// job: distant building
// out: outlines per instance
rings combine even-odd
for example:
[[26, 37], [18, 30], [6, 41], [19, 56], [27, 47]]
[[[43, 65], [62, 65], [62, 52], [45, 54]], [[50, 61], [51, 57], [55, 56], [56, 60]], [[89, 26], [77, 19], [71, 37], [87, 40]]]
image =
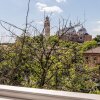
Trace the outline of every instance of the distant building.
[[47, 16], [44, 22], [44, 30], [45, 36], [46, 38], [50, 37], [50, 21], [48, 16]]
[[89, 66], [92, 67], [98, 65], [100, 65], [100, 45], [99, 47], [93, 48], [89, 50], [87, 50], [84, 54], [85, 63]]
[[[66, 27], [58, 31], [57, 30], [57, 35], [62, 37], [60, 38], [66, 41], [70, 41], [82, 43], [86, 41], [91, 41], [92, 40], [92, 36], [87, 33], [87, 31], [83, 26], [76, 32], [75, 28], [74, 28], [71, 23], [70, 21], [69, 27]], [[62, 36], [62, 34], [63, 34], [63, 35]]]
[[[86, 41], [91, 41], [92, 39], [92, 35], [88, 34], [87, 31], [83, 26], [77, 31], [75, 29], [72, 25], [71, 21], [68, 28], [67, 26], [66, 28], [66, 26], [62, 29], [61, 29], [55, 33], [59, 36], [61, 36], [61, 39], [66, 41], [70, 41], [82, 43]], [[50, 37], [50, 21], [48, 15], [45, 19], [44, 24], [44, 33], [46, 38]]]

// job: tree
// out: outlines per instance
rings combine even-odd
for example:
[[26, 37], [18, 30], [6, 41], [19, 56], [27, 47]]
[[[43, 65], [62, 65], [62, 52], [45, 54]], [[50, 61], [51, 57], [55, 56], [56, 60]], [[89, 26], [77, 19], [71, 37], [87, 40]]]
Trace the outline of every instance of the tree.
[[100, 42], [100, 35], [97, 35], [94, 39], [95, 41]]
[[82, 47], [82, 51], [84, 51], [88, 50], [97, 46], [97, 42], [94, 40], [90, 41], [88, 41], [83, 43]]
[[[1, 26], [11, 33], [15, 36], [17, 37], [15, 42], [12, 45], [8, 46], [8, 49], [1, 49], [2, 55], [0, 59], [1, 61], [0, 64], [0, 83], [4, 84], [15, 85], [32, 87], [41, 88], [56, 89], [72, 91], [85, 92], [90, 92], [95, 88], [95, 84], [91, 79], [91, 75], [87, 73], [89, 72], [84, 65], [82, 56], [81, 47], [83, 46], [82, 50], [86, 50], [95, 45], [97, 45], [95, 41], [85, 43], [81, 45], [77, 43], [62, 41], [61, 38], [70, 28], [64, 33], [62, 33], [60, 37], [56, 36], [51, 36], [51, 37], [47, 39], [43, 36], [43, 32], [39, 32], [38, 29], [33, 26], [32, 23], [28, 23], [29, 8], [30, 0], [28, 2], [28, 8], [26, 18], [26, 22], [24, 30], [14, 25], [4, 21], [0, 21]], [[13, 32], [9, 29], [4, 26], [4, 24], [6, 24], [10, 26], [18, 29], [22, 31], [22, 35], [21, 36], [17, 36], [16, 33]], [[31, 32], [30, 33], [30, 28], [35, 29], [37, 32], [37, 36], [33, 36]], [[75, 27], [81, 25], [78, 22], [77, 24], [72, 27]]]

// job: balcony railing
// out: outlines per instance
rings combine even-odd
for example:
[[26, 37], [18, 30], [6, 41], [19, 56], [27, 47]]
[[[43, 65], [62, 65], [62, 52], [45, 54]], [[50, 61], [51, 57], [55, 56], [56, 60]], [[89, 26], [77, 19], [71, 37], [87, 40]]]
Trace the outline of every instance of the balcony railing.
[[100, 100], [100, 95], [91, 94], [79, 93], [73, 92], [57, 91], [53, 90], [37, 89], [32, 88], [20, 87], [12, 86], [0, 85], [0, 100]]

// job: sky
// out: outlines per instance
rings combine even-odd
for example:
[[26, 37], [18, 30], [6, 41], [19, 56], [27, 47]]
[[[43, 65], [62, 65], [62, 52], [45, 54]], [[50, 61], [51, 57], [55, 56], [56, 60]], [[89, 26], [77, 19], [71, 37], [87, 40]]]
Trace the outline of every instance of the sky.
[[[77, 21], [84, 22], [85, 19], [84, 27], [88, 30], [86, 31], [94, 37], [97, 35], [100, 35], [100, 12], [99, 14], [100, 8], [100, 0], [31, 0], [30, 7], [29, 19], [28, 20], [29, 22], [33, 21], [35, 26], [39, 28], [39, 27], [43, 27], [44, 12], [45, 10], [45, 15], [48, 15], [50, 18], [51, 22], [51, 26], [55, 28], [53, 32], [55, 32], [57, 30], [56, 25], [57, 27], [59, 23], [59, 19], [65, 19], [69, 21], [69, 23], [71, 19], [72, 24], [77, 23]], [[27, 4], [28, 0], [0, 0], [0, 20], [3, 20], [11, 23], [22, 28], [25, 23], [25, 20], [27, 8]], [[5, 34], [8, 34], [0, 25], [0, 36], [2, 37], [7, 35]], [[5, 41], [8, 39], [2, 39]], [[41, 28], [40, 29], [41, 31]]]

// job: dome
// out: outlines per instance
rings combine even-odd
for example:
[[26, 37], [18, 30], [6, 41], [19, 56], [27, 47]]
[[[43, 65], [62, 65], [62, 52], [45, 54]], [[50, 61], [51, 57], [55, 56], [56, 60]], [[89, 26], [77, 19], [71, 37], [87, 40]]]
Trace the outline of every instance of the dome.
[[86, 34], [87, 32], [86, 28], [84, 28], [83, 26], [78, 30], [78, 34]]
[[79, 32], [85, 31], [86, 33], [86, 29], [85, 28], [81, 28], [80, 30], [79, 28]]
[[78, 30], [78, 32], [82, 32], [87, 33], [86, 27], [85, 29], [83, 26]]
[[66, 27], [61, 30], [68, 35], [72, 35], [76, 34], [76, 30], [75, 29], [72, 25], [71, 21], [70, 20], [69, 27], [64, 26]]
[[72, 25], [71, 21], [70, 21], [68, 29], [69, 27], [69, 29], [67, 33], [72, 34], [76, 34], [76, 30], [75, 29]]
[[60, 34], [65, 33], [67, 35], [76, 35], [76, 31], [75, 28], [71, 25], [71, 21], [68, 28], [67, 26], [66, 28], [66, 26], [62, 29], [57, 32], [58, 33]]
[[76, 31], [74, 27], [69, 27], [67, 33], [70, 34], [76, 34]]

